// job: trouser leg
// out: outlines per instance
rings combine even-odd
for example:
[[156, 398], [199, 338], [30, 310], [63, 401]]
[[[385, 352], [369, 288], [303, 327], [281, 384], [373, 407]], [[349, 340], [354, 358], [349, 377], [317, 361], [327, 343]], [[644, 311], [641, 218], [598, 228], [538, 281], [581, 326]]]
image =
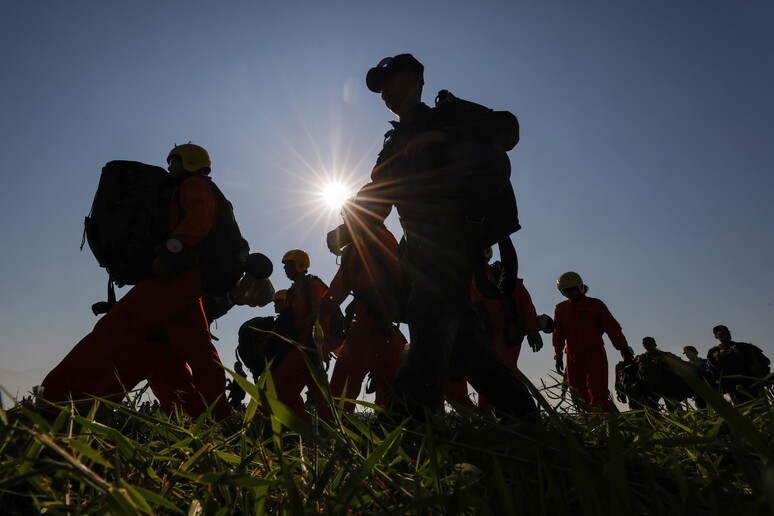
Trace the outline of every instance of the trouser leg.
[[497, 409], [502, 412], [521, 417], [534, 417], [537, 413], [537, 407], [527, 388], [505, 363], [496, 351], [492, 342], [481, 326], [472, 309], [464, 315], [454, 342], [452, 363], [462, 371], [467, 381]]
[[194, 269], [172, 280], [143, 279], [136, 285], [106, 314], [98, 321], [91, 333], [82, 339], [60, 363], [47, 375], [42, 384], [44, 388], [43, 397], [52, 401], [63, 401], [71, 397], [78, 399], [91, 395], [102, 397], [122, 392], [132, 387], [154, 368], [154, 357], [143, 356], [138, 350], [154, 329], [198, 298], [200, 286], [199, 271]]
[[227, 416], [230, 412], [226, 398], [225, 389], [226, 377], [217, 351], [212, 343], [206, 319], [200, 301], [198, 300], [168, 320], [166, 324], [171, 346], [178, 358], [184, 360], [191, 368], [193, 383], [202, 396], [207, 405], [216, 404], [215, 413], [220, 418]]

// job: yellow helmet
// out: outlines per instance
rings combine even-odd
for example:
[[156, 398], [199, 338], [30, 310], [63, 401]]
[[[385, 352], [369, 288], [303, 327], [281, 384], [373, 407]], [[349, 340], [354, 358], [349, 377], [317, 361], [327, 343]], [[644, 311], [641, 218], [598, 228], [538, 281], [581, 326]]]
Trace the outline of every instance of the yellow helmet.
[[211, 161], [208, 152], [203, 148], [197, 145], [190, 143], [175, 146], [170, 152], [167, 158], [167, 162], [175, 155], [180, 156], [183, 169], [190, 173], [202, 171], [206, 174], [211, 171]]
[[562, 274], [557, 280], [557, 287], [560, 292], [570, 288], [577, 287], [581, 293], [584, 293], [584, 286], [583, 281], [581, 277], [578, 273], [570, 271]]
[[289, 261], [293, 261], [297, 272], [305, 272], [310, 266], [310, 259], [308, 254], [302, 250], [295, 249], [287, 252], [283, 257], [281, 261], [284, 264]]
[[287, 293], [287, 289], [283, 289], [276, 291], [274, 296], [273, 301], [283, 301], [286, 299]]

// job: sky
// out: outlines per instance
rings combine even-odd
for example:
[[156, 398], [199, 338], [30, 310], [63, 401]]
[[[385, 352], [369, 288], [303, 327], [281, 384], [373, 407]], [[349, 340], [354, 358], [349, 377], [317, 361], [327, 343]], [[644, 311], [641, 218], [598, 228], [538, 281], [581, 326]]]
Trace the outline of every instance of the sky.
[[[286, 250], [301, 248], [312, 256], [310, 272], [329, 282], [338, 266], [325, 246], [325, 234], [339, 223], [338, 213], [323, 204], [320, 193], [328, 182], [345, 181], [354, 190], [366, 182], [392, 115], [364, 83], [365, 72], [383, 57], [410, 52], [425, 65], [424, 101], [431, 104], [439, 89], [495, 109], [512, 111], [521, 121], [521, 142], [509, 153], [523, 230], [513, 235], [524, 280], [538, 312], [551, 314], [562, 298], [555, 286], [559, 274], [575, 270], [618, 319], [631, 346], [640, 354], [642, 337], [653, 336], [661, 349], [680, 354], [684, 345], [695, 345], [703, 357], [715, 341], [710, 328], [726, 323], [735, 339], [754, 343], [774, 358], [774, 277], [772, 271], [774, 204], [774, 4], [767, 1], [480, 1], [312, 1], [256, 2], [54, 0], [0, 3], [0, 133], [3, 187], [0, 191], [0, 378], [4, 405], [30, 391], [96, 323], [89, 307], [106, 296], [107, 275], [80, 240], [103, 164], [117, 158], [162, 165], [173, 145], [192, 141], [210, 151], [214, 180], [233, 203], [239, 224], [252, 249], [273, 259], [275, 288], [289, 286], [279, 262]], [[273, 313], [267, 308], [237, 307], [212, 326], [224, 364], [232, 367], [238, 327], [249, 318]], [[550, 335], [542, 337], [546, 346], [537, 354], [523, 348], [519, 367], [535, 382], [553, 383]], [[611, 373], [619, 357], [606, 338]], [[399, 234], [396, 213], [392, 213], [387, 226]]]

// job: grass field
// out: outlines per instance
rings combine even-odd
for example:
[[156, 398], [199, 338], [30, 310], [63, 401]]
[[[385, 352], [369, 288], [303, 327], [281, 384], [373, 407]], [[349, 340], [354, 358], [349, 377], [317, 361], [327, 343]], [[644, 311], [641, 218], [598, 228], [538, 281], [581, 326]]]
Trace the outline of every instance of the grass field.
[[195, 420], [180, 416], [165, 416], [136, 408], [137, 397], [121, 405], [105, 401], [85, 415], [68, 406], [46, 411], [21, 403], [0, 415], [0, 514], [334, 514], [630, 515], [774, 515], [774, 449], [771, 399], [735, 408], [707, 386], [704, 393], [710, 408], [700, 411], [611, 413], [607, 416], [576, 413], [569, 402], [560, 398], [558, 385], [535, 390], [542, 408], [542, 425], [532, 425], [496, 419], [491, 415], [446, 413], [420, 424], [380, 427], [370, 410], [353, 414], [339, 411], [335, 424], [306, 424], [265, 390], [245, 381], [240, 382], [252, 397], [245, 413], [217, 423], [205, 415]]

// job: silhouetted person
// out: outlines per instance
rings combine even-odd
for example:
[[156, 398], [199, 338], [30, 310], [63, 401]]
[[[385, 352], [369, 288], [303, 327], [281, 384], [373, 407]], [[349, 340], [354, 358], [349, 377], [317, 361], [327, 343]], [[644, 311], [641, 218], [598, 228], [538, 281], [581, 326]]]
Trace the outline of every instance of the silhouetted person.
[[676, 409], [679, 403], [695, 394], [691, 388], [675, 373], [669, 362], [684, 362], [671, 352], [659, 350], [654, 337], [644, 337], [642, 341], [645, 352], [637, 357], [638, 367], [638, 379], [640, 383], [641, 403], [653, 409], [658, 409], [659, 399], [663, 398], [668, 409]]
[[[694, 373], [705, 381], [709, 381], [709, 377], [707, 371], [707, 359], [699, 357], [698, 350], [693, 346], [685, 346], [683, 349], [683, 353], [694, 368]], [[697, 395], [693, 398], [698, 408], [706, 408], [706, 403], [702, 397]]]
[[[242, 404], [245, 397], [246, 393], [236, 381], [235, 379], [228, 379], [226, 389], [228, 392], [228, 402], [231, 407], [238, 410], [242, 410], [243, 406]], [[234, 366], [234, 372], [246, 379], [246, 375], [241, 362], [237, 361]]]
[[761, 380], [770, 374], [770, 360], [763, 354], [762, 350], [753, 344], [733, 341], [729, 330], [724, 324], [713, 327], [713, 334], [720, 344], [709, 349], [707, 359], [707, 372], [711, 380], [717, 384], [722, 392], [729, 395], [735, 404], [749, 401], [763, 395], [766, 384]]
[[[457, 99], [446, 91], [440, 92], [435, 107], [431, 108], [421, 101], [424, 67], [409, 53], [381, 60], [368, 74], [365, 81], [369, 89], [380, 94], [387, 108], [400, 118], [387, 134], [369, 183], [360, 189], [354, 202], [360, 216], [383, 221], [395, 205], [401, 219], [405, 240], [405, 267], [409, 278], [410, 288], [405, 312], [410, 332], [411, 346], [406, 362], [401, 366], [393, 387], [395, 409], [421, 419], [425, 410], [435, 411], [440, 405], [450, 364], [455, 365], [476, 390], [486, 396], [496, 408], [517, 416], [536, 416], [537, 408], [526, 388], [496, 353], [491, 339], [483, 330], [471, 305], [469, 291], [474, 269], [483, 265], [483, 249], [518, 229], [515, 198], [510, 212], [515, 223], [506, 229], [485, 224], [492, 206], [505, 206], [503, 194], [513, 196], [509, 180], [510, 165], [506, 152], [518, 143], [518, 121], [511, 113], [494, 111], [479, 105]], [[328, 234], [328, 247], [336, 251], [351, 240], [345, 225]]]
[[585, 410], [600, 410], [606, 413], [609, 409], [608, 363], [602, 336], [607, 334], [615, 348], [619, 350], [624, 359], [633, 356], [633, 350], [629, 347], [620, 325], [601, 300], [585, 296], [588, 289], [579, 274], [571, 271], [562, 274], [557, 280], [557, 289], [568, 299], [556, 305], [554, 319], [555, 326], [552, 338], [556, 370], [562, 373], [564, 369], [563, 353], [567, 355], [567, 379], [573, 399], [580, 403]]

